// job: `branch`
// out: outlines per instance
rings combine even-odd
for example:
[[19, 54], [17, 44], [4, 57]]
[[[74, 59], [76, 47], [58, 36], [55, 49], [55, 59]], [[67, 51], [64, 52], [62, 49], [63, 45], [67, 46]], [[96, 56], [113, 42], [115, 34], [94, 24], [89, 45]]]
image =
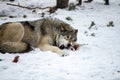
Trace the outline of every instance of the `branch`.
[[46, 9], [51, 7], [43, 7], [45, 8], [37, 7], [33, 7], [23, 6], [19, 4], [15, 4], [7, 3], [7, 5], [15, 6], [23, 8], [30, 9], [30, 10], [33, 9], [43, 9], [41, 10]]

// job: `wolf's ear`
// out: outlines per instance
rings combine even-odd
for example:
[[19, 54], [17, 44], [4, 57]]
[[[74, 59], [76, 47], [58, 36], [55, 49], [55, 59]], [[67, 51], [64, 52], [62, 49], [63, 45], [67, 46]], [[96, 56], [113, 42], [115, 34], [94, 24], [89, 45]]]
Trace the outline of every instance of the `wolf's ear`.
[[62, 23], [60, 25], [61, 31], [65, 31], [68, 30], [68, 27]]
[[61, 23], [60, 25], [61, 31], [65, 31], [66, 30], [64, 24]]

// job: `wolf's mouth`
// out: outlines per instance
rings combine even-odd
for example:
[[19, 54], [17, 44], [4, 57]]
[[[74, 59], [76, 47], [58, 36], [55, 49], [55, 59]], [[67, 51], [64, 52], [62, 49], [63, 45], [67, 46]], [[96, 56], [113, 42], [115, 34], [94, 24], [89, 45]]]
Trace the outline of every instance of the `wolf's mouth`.
[[63, 49], [69, 49], [72, 45], [71, 44], [67, 44], [67, 46], [62, 45], [58, 48]]
[[63, 49], [66, 47], [63, 45], [62, 45], [58, 48]]

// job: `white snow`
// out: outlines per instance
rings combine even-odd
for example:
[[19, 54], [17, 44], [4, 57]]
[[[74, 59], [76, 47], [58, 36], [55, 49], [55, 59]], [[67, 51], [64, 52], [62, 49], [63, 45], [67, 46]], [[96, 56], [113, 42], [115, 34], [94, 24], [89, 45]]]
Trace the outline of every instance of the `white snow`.
[[[120, 0], [110, 0], [110, 5], [108, 6], [104, 5], [104, 1], [102, 0], [95, 0], [91, 3], [87, 4], [85, 3], [84, 2], [82, 6], [77, 6], [77, 9], [72, 11], [68, 11], [67, 9], [59, 9], [53, 14], [48, 15], [50, 14], [46, 10], [42, 10], [36, 9], [36, 12], [32, 12], [32, 10], [29, 10], [13, 6], [7, 5], [6, 4], [6, 3], [10, 3], [9, 0], [1, 0], [0, 3], [0, 15], [6, 14], [5, 15], [4, 17], [0, 17], [0, 24], [11, 21], [15, 21], [34, 20], [40, 18], [41, 18], [41, 13], [45, 11], [46, 16], [45, 17], [49, 16], [58, 18], [68, 23], [75, 28], [79, 30], [78, 34], [78, 38], [77, 42], [81, 44], [87, 44], [89, 45], [81, 46], [79, 50], [75, 51], [65, 50], [70, 55], [65, 57], [61, 57], [56, 54], [49, 51], [43, 52], [38, 49], [35, 49], [35, 50], [25, 54], [10, 54], [8, 53], [4, 54], [0, 54], [0, 59], [2, 59], [2, 61], [0, 61], [0, 80], [120, 80]], [[40, 6], [38, 7], [55, 6], [56, 4], [56, 0], [15, 0], [15, 2], [10, 2], [14, 4], [18, 4], [31, 7], [35, 7]], [[13, 63], [12, 61], [16, 55], [20, 55], [18, 63]], [[114, 22], [114, 27], [106, 27], [110, 20]], [[90, 25], [92, 21], [94, 21], [96, 25], [94, 26], [89, 30], [88, 28]], [[72, 21], [68, 21], [67, 22], [66, 17], [70, 17], [74, 20]], [[17, 18], [8, 18], [10, 17], [7, 17], [12, 15], [16, 17]], [[76, 0], [70, 0], [70, 2], [72, 2], [76, 3]], [[27, 15], [27, 18], [23, 18], [23, 15]], [[91, 34], [95, 34], [95, 36], [91, 36]]]

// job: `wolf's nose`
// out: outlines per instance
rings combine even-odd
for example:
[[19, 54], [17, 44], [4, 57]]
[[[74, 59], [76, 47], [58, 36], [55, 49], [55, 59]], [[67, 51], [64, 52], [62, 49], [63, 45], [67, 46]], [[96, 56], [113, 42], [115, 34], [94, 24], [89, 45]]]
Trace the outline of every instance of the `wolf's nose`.
[[63, 49], [66, 47], [63, 45], [62, 45], [58, 48]]
[[71, 48], [71, 44], [67, 44], [68, 49], [70, 46]]

